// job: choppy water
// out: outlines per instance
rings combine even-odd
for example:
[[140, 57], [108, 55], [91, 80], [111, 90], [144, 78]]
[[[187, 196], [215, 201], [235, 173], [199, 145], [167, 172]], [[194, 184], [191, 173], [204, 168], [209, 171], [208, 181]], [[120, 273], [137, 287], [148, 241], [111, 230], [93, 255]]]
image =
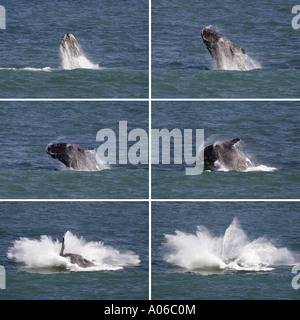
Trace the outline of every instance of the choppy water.
[[[66, 1], [44, 2], [12, 1], [1, 1], [6, 10], [6, 30], [1, 30], [0, 35], [1, 53], [0, 74], [0, 98], [22, 98], [27, 97], [44, 98], [143, 98], [148, 95], [148, 1], [143, 1], [115, 2], [100, 2], [92, 0], [82, 2]], [[89, 59], [95, 64], [99, 64], [100, 69], [87, 69], [65, 70], [61, 68], [61, 60], [59, 48], [64, 33], [73, 33]]]
[[189, 203], [185, 202], [172, 202], [168, 203], [153, 203], [152, 208], [152, 293], [153, 299], [218, 299], [299, 299], [298, 290], [293, 289], [291, 282], [294, 276], [291, 272], [294, 265], [299, 263], [300, 253], [298, 229], [300, 208], [298, 203], [218, 202]]
[[[298, 102], [215, 102], [152, 102], [152, 128], [166, 128], [170, 131], [175, 128], [184, 129], [204, 129], [204, 137], [208, 145], [216, 140], [225, 141], [238, 137], [242, 140], [243, 150], [255, 166], [245, 172], [229, 171], [205, 171], [199, 175], [186, 175], [186, 165], [174, 165], [173, 151], [171, 151], [170, 164], [152, 165], [152, 198], [192, 199], [243, 198], [253, 199], [286, 198], [293, 199], [299, 197], [300, 166], [299, 159], [299, 107]], [[194, 153], [196, 148], [194, 144]]]
[[[111, 299], [148, 299], [148, 203], [117, 203], [89, 202], [85, 203], [63, 202], [25, 203], [7, 202], [0, 203], [1, 215], [1, 249], [0, 258], [1, 264], [6, 270], [6, 289], [0, 291], [0, 299], [98, 299], [102, 300]], [[80, 254], [94, 261], [95, 266], [85, 269], [70, 264], [67, 259], [59, 256], [61, 241], [65, 234], [65, 253], [69, 252]]]
[[[86, 147], [98, 148], [103, 142], [96, 142], [96, 135], [100, 129], [112, 129], [118, 137], [119, 131], [119, 121], [127, 121], [128, 132], [134, 128], [140, 128], [148, 132], [148, 105], [144, 102], [129, 101], [123, 102], [39, 102], [29, 102], [20, 101], [16, 102], [2, 102], [0, 111], [2, 123], [0, 130], [0, 135], [2, 140], [1, 151], [3, 156], [0, 167], [1, 172], [0, 185], [0, 198], [95, 198], [148, 198], [148, 165], [121, 164], [111, 165], [110, 169], [98, 171], [84, 171], [66, 170], [61, 162], [50, 157], [46, 152], [48, 143], [63, 142], [76, 144]], [[118, 161], [119, 147], [117, 143], [116, 160]]]
[[[299, 229], [299, 202], [157, 202], [156, 199], [298, 199], [300, 187], [299, 132], [299, 101], [272, 101], [230, 102], [152, 101], [151, 129], [204, 129], [205, 145], [237, 137], [241, 139], [240, 146], [255, 166], [244, 172], [229, 171], [224, 167], [216, 171], [205, 170], [201, 175], [186, 175], [186, 163], [152, 165], [151, 190], [152, 202], [151, 249], [149, 253], [149, 165], [116, 164], [99, 171], [70, 170], [45, 153], [48, 143], [65, 142], [97, 148], [96, 134], [101, 129], [112, 129], [117, 135], [120, 121], [128, 121], [128, 130], [140, 128], [148, 133], [149, 123], [149, 6], [148, 1], [95, 1], [4, 1], [0, 3], [6, 8], [6, 30], [0, 30], [0, 98], [50, 98], [51, 101], [0, 101], [1, 126], [0, 199], [17, 199], [0, 202], [0, 265], [6, 269], [6, 290], [0, 290], [0, 299], [57, 299], [140, 300], [149, 298], [149, 254], [152, 261], [151, 299], [299, 299], [299, 292], [292, 287], [292, 266], [300, 264]], [[293, 1], [252, 2], [210, 1], [152, 1], [151, 98], [299, 98], [299, 32], [291, 27]], [[252, 66], [247, 71], [216, 70], [211, 57], [201, 38], [201, 30], [209, 24], [246, 51]], [[87, 56], [84, 60], [69, 61], [59, 48], [64, 33], [73, 33]], [[84, 270], [59, 255], [63, 235], [66, 240], [66, 250], [93, 260], [94, 266]], [[56, 101], [51, 98], [141, 98], [146, 101]], [[111, 199], [144, 199], [144, 202], [118, 202]], [[51, 199], [68, 201], [28, 201], [28, 199]], [[106, 201], [85, 201], [89, 199], [102, 199]], [[232, 69], [227, 60], [225, 69]]]
[[[291, 1], [282, 2], [278, 0], [271, 3], [258, 1], [251, 2], [251, 9], [248, 2], [238, 3], [234, 1], [211, 1], [207, 2], [195, 1], [189, 1], [183, 6], [181, 1], [153, 1], [152, 6], [152, 89], [153, 98], [287, 98], [298, 98], [299, 94], [298, 80], [299, 76], [299, 32], [293, 29], [291, 23], [294, 16], [290, 13], [295, 3]], [[245, 49], [248, 55], [262, 66], [261, 68], [243, 72], [223, 70], [213, 70], [213, 61], [201, 38], [201, 30], [211, 24], [234, 43]]]

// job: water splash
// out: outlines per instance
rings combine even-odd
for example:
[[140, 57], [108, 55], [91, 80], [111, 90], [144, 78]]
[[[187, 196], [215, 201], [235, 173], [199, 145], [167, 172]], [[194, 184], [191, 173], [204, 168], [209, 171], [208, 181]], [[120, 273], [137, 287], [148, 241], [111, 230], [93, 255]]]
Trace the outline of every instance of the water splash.
[[[219, 50], [219, 62], [218, 60], [219, 65], [218, 66], [214, 65], [212, 69], [232, 70], [245, 71], [262, 68], [261, 64], [250, 57], [247, 53], [237, 52], [234, 53], [234, 58], [233, 60], [231, 55], [227, 54], [229, 52], [230, 48], [229, 48], [227, 43], [223, 42], [222, 45], [218, 44], [216, 45], [220, 46]], [[225, 50], [224, 48], [225, 45]]]
[[226, 230], [223, 236], [215, 237], [203, 226], [198, 226], [195, 234], [185, 233], [177, 230], [174, 235], [165, 235], [166, 241], [164, 245], [165, 253], [164, 259], [169, 263], [189, 270], [208, 271], [212, 272], [217, 271], [232, 270], [237, 271], [241, 270], [246, 271], [269, 271], [280, 265], [291, 265], [295, 264], [295, 256], [286, 248], [279, 248], [274, 245], [271, 240], [261, 237], [251, 241], [241, 227], [237, 219], [235, 217], [231, 224]]
[[106, 245], [102, 242], [88, 242], [82, 237], [79, 238], [68, 231], [64, 234], [65, 240], [65, 252], [78, 254], [86, 258], [94, 263], [94, 266], [86, 268], [82, 268], [75, 264], [71, 264], [68, 259], [59, 255], [62, 243], [58, 240], [53, 240], [50, 236], [42, 235], [38, 240], [22, 237], [18, 240], [14, 241], [13, 246], [8, 249], [7, 257], [10, 258], [23, 265], [25, 270], [29, 272], [45, 273], [51, 273], [61, 271], [95, 271], [118, 270], [122, 269], [126, 267], [135, 266], [139, 265], [140, 261], [138, 255], [131, 251], [127, 251], [121, 252], [118, 250]]
[[88, 69], [99, 69], [99, 65], [97, 64], [92, 63], [86, 56], [78, 43], [76, 42], [73, 43], [72, 46], [79, 46], [78, 48], [78, 52], [80, 52], [80, 55], [74, 55], [72, 51], [72, 47], [70, 46], [68, 42], [65, 42], [63, 46], [61, 43], [60, 47], [61, 67], [61, 68], [67, 70], [71, 70], [79, 68]]

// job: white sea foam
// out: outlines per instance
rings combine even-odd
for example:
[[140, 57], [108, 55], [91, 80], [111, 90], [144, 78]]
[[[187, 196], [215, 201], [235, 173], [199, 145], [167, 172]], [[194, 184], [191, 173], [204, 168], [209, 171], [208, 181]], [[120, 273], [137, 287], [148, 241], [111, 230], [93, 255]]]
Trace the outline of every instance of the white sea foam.
[[164, 245], [165, 253], [164, 260], [171, 264], [182, 267], [188, 270], [209, 271], [239, 270], [250, 271], [268, 271], [273, 269], [280, 265], [291, 265], [295, 264], [295, 258], [292, 252], [285, 248], [279, 248], [274, 245], [271, 240], [261, 237], [251, 241], [241, 227], [237, 219], [235, 218], [223, 235], [217, 237], [212, 235], [204, 226], [198, 226], [195, 234], [191, 234], [176, 230], [175, 234], [169, 234], [165, 235], [166, 241]]
[[81, 255], [94, 263], [94, 266], [86, 268], [79, 267], [78, 265], [70, 263], [68, 259], [59, 255], [62, 243], [58, 240], [53, 240], [50, 236], [43, 235], [38, 239], [31, 239], [22, 237], [14, 242], [12, 247], [10, 247], [7, 254], [8, 258], [13, 259], [17, 262], [22, 263], [27, 271], [34, 272], [45, 272], [46, 269], [49, 272], [57, 272], [58, 270], [71, 271], [94, 271], [117, 270], [125, 268], [123, 267], [135, 266], [139, 265], [140, 261], [138, 255], [131, 251], [126, 251], [122, 252], [110, 246], [106, 245], [102, 242], [88, 242], [82, 237], [79, 238], [68, 231], [64, 234], [65, 240], [65, 249], [64, 253], [73, 253]]
[[4, 70], [21, 71], [42, 71], [49, 72], [53, 70], [53, 69], [49, 67], [37, 68], [30, 67], [27, 67], [23, 68], [0, 68], [0, 70]]

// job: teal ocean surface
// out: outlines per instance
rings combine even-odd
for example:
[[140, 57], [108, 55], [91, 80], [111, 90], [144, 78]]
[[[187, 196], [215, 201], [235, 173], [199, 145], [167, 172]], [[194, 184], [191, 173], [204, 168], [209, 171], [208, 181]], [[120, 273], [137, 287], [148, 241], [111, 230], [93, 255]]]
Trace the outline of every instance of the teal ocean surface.
[[[292, 8], [297, 4], [293, 1], [283, 1], [276, 0], [271, 3], [264, 1], [240, 2], [232, 1], [189, 1], [182, 5], [182, 1], [174, 0], [170, 1], [152, 1], [152, 98], [299, 98], [298, 80], [300, 75], [299, 38], [299, 30], [294, 30], [291, 23], [295, 15], [291, 13]], [[260, 64], [261, 68], [243, 72], [239, 71], [213, 70], [213, 61], [201, 37], [201, 30], [207, 26], [211, 26], [220, 32], [237, 45], [245, 49], [249, 56]]]
[[[186, 165], [182, 154], [182, 165], [178, 164], [174, 165], [174, 144], [171, 140], [171, 151], [170, 164], [152, 165], [152, 197], [163, 199], [216, 199], [220, 198], [255, 199], [285, 198], [292, 199], [299, 198], [300, 192], [299, 133], [300, 127], [299, 102], [260, 102], [255, 101], [247, 102], [230, 102], [226, 101], [220, 102], [188, 102], [152, 102], [152, 128], [165, 128], [170, 131], [176, 128], [180, 129], [183, 138], [184, 129], [193, 129], [194, 133], [199, 129], [204, 129], [205, 146], [218, 141], [226, 141], [237, 137], [241, 139], [240, 147], [254, 165], [253, 169], [242, 172], [221, 170], [217, 171], [206, 170], [198, 175], [186, 175]], [[193, 141], [193, 156], [197, 153], [194, 136]]]
[[[108, 300], [133, 299], [137, 300], [148, 299], [148, 204], [139, 202], [132, 203], [84, 202], [79, 203], [71, 202], [51, 202], [25, 203], [7, 202], [0, 204], [1, 212], [1, 248], [0, 257], [1, 265], [6, 269], [6, 290], [0, 290], [0, 299], [24, 299], [28, 300], [47, 299], [91, 299]], [[63, 236], [65, 236], [65, 252], [80, 254], [94, 262], [95, 266], [90, 268], [79, 268], [67, 262], [67, 259], [59, 256]]]
[[283, 203], [279, 202], [270, 203], [266, 202], [168, 202], [168, 203], [152, 203], [152, 299], [158, 299], [195, 300], [199, 299], [222, 300], [239, 299], [262, 300], [267, 299], [276, 300], [291, 299], [295, 300], [299, 299], [299, 292], [293, 288], [292, 281], [296, 274], [292, 272], [293, 266], [299, 264], [300, 255], [299, 236], [298, 228], [300, 207], [298, 202]]
[[[229, 300], [298, 300], [299, 296], [297, 272], [300, 264], [299, 226], [300, 212], [300, 119], [299, 84], [300, 72], [299, 39], [300, 31], [292, 27], [294, 1], [206, 1], [152, 0], [150, 9], [147, 0], [83, 1], [13, 1], [3, 0], [0, 4], [6, 15], [6, 28], [0, 30], [0, 154], [0, 300], [149, 300]], [[187, 154], [199, 158], [200, 147], [195, 138], [197, 129], [204, 129], [204, 146], [240, 137], [237, 147], [252, 161], [253, 166], [243, 171], [228, 170], [225, 166], [213, 171], [206, 166], [201, 174], [187, 175], [186, 169], [196, 166], [188, 161]], [[247, 71], [217, 70], [201, 36], [201, 30], [210, 26], [244, 49], [256, 68]], [[95, 148], [87, 152], [101, 170], [90, 171], [69, 169], [46, 152], [47, 145], [61, 142]], [[170, 149], [165, 152], [163, 139], [159, 138], [160, 145], [149, 146], [149, 128], [168, 131]], [[62, 36], [72, 33], [85, 54], [68, 56], [72, 51], [72, 43], [62, 44]], [[64, 253], [78, 254], [90, 262], [86, 269], [61, 255], [63, 239], [65, 243]], [[115, 156], [115, 163], [106, 164], [100, 161], [96, 153], [103, 144], [104, 156], [108, 158]], [[149, 168], [147, 160], [150, 150], [160, 158]], [[185, 141], [185, 129], [193, 130], [192, 141]], [[151, 54], [149, 50], [149, 9], [151, 10]], [[180, 148], [172, 134], [173, 128], [179, 134]], [[121, 123], [126, 123], [126, 133], [119, 128]], [[167, 152], [171, 161], [161, 161]], [[177, 162], [178, 149], [182, 155], [181, 162]]]
[[[6, 29], [0, 31], [0, 52], [1, 56], [0, 71], [0, 98], [22, 98], [26, 97], [37, 98], [145, 98], [148, 94], [148, 1], [113, 1], [113, 2], [89, 0], [84, 2], [80, 1], [1, 1], [6, 11]], [[73, 33], [88, 58], [95, 64], [100, 66], [96, 69], [87, 69], [65, 70], [62, 66], [59, 47], [64, 33]]]
[[[116, 164], [111, 164], [109, 168], [98, 171], [83, 171], [69, 170], [60, 162], [49, 156], [46, 152], [47, 145], [51, 143], [64, 142], [97, 149], [103, 142], [96, 141], [97, 132], [102, 129], [114, 130], [117, 140], [119, 136], [119, 121], [127, 121], [128, 132], [135, 127], [148, 131], [148, 104], [144, 102], [64, 102], [39, 102], [10, 101], [1, 103], [0, 113], [2, 122], [0, 130], [0, 135], [3, 142], [1, 148], [3, 159], [0, 166], [1, 173], [0, 182], [0, 198], [65, 198], [69, 199], [80, 198], [98, 199], [113, 198], [148, 198], [149, 180], [148, 165], [118, 164], [119, 146], [116, 142]], [[130, 146], [134, 142], [128, 142], [128, 150]]]

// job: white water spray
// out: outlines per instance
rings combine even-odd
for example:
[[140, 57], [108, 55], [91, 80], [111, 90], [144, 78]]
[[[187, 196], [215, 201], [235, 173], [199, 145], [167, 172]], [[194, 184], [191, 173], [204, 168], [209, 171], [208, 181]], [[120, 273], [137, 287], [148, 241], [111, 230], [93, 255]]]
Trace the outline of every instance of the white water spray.
[[22, 237], [18, 240], [14, 241], [13, 246], [8, 249], [8, 258], [13, 259], [17, 262], [22, 263], [26, 271], [42, 273], [46, 271], [50, 273], [60, 271], [94, 271], [117, 270], [132, 266], [136, 266], [140, 264], [139, 256], [131, 251], [127, 251], [121, 252], [118, 250], [106, 245], [102, 242], [88, 242], [82, 237], [78, 238], [69, 231], [67, 231], [64, 236], [65, 240], [65, 253], [73, 253], [81, 255], [94, 263], [94, 266], [86, 268], [80, 267], [78, 265], [70, 263], [68, 259], [59, 255], [62, 243], [58, 240], [53, 240], [50, 236], [43, 235], [37, 240]]
[[185, 233], [177, 230], [174, 235], [165, 235], [166, 241], [164, 248], [166, 252], [164, 258], [168, 263], [182, 267], [188, 270], [209, 271], [239, 270], [250, 271], [269, 271], [280, 265], [291, 265], [295, 264], [295, 259], [292, 253], [286, 248], [278, 248], [269, 240], [263, 237], [258, 238], [252, 241], [249, 239], [235, 217], [233, 221], [226, 230], [223, 236], [215, 237], [203, 226], [198, 226], [195, 234]]
[[92, 63], [86, 56], [84, 52], [81, 47], [72, 34], [66, 34], [68, 35], [64, 35], [62, 44], [60, 45], [60, 49], [61, 65], [62, 69], [70, 70], [79, 68], [90, 69], [98, 69], [100, 65]]
[[228, 41], [225, 41], [221, 38], [217, 44], [219, 55], [218, 66], [214, 66], [213, 69], [232, 70], [246, 71], [256, 69], [262, 68], [261, 64], [253, 59], [246, 53], [236, 50], [234, 53], [234, 58], [233, 58], [231, 53], [232, 51], [233, 50], [229, 47], [233, 45]]

